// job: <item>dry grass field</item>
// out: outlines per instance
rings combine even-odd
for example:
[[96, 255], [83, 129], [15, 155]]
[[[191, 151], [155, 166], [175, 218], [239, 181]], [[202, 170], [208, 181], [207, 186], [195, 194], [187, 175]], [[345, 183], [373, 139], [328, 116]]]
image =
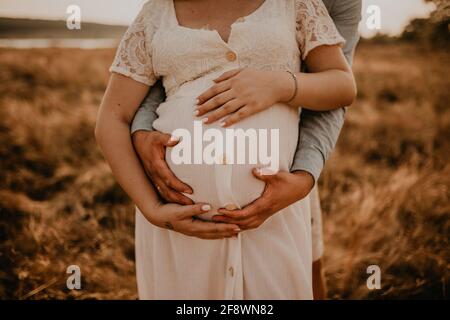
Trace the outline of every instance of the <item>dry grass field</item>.
[[[132, 204], [115, 182], [94, 141], [93, 130], [96, 114], [108, 78], [107, 70], [115, 50], [40, 49], [36, 50], [0, 49], [0, 299], [137, 299], [134, 271], [134, 217]], [[354, 67], [359, 87], [359, 101], [348, 110], [347, 121], [336, 150], [326, 167], [320, 182], [322, 204], [324, 211], [326, 247], [325, 266], [330, 299], [347, 299], [449, 298], [450, 234], [450, 54], [445, 51], [435, 51], [410, 45], [364, 43], [359, 47]], [[66, 267], [73, 264], [80, 265], [82, 274], [82, 290], [69, 291], [66, 287]], [[382, 273], [380, 290], [368, 290], [366, 267], [373, 264], [379, 265]]]

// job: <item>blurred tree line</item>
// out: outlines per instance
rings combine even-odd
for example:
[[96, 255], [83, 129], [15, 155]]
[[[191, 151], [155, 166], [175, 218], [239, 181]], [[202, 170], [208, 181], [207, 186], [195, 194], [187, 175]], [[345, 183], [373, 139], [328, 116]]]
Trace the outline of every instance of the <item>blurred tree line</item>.
[[450, 47], [450, 0], [424, 0], [427, 2], [431, 2], [435, 4], [436, 10], [432, 12], [429, 18], [420, 18], [412, 20], [408, 26], [405, 29], [400, 38], [406, 41], [412, 41], [419, 42], [434, 47]]

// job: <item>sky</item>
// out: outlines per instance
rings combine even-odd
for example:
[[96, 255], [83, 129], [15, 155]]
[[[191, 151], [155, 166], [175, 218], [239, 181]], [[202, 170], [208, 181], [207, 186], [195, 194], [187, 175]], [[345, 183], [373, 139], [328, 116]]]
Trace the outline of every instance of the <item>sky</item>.
[[[7, 17], [19, 17], [49, 19], [67, 19], [66, 9], [69, 5], [77, 5], [81, 8], [82, 22], [95, 22], [111, 24], [129, 24], [137, 13], [145, 0], [0, 0], [0, 16]], [[377, 32], [377, 31], [394, 35], [400, 33], [407, 24], [410, 19], [417, 17], [427, 17], [434, 6], [424, 3], [423, 0], [363, 0], [363, 19], [360, 26], [360, 30], [363, 36], [369, 37]], [[381, 15], [381, 30], [369, 30], [366, 25], [368, 17], [366, 10], [370, 5], [375, 5], [379, 6]]]

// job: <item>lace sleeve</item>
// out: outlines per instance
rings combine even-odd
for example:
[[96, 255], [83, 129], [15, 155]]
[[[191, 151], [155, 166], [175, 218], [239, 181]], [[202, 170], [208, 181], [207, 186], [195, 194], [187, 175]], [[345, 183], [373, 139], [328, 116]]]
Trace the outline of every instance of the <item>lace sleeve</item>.
[[148, 16], [152, 8], [149, 7], [150, 0], [142, 8], [138, 15], [125, 33], [120, 43], [114, 60], [109, 70], [111, 72], [122, 74], [146, 85], [151, 86], [157, 81], [153, 68], [150, 43], [155, 28], [152, 21], [150, 21]]
[[321, 0], [295, 0], [296, 20], [297, 36], [297, 40], [303, 60], [305, 60], [310, 51], [319, 46], [324, 45], [337, 45], [344, 46], [345, 40], [339, 33], [325, 6]]

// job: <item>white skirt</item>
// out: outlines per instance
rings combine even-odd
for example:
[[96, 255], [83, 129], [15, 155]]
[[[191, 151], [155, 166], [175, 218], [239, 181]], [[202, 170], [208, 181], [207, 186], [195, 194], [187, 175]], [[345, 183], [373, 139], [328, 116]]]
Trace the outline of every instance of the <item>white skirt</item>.
[[271, 217], [257, 229], [244, 231], [235, 238], [216, 240], [205, 240], [186, 236], [179, 233], [154, 226], [147, 221], [140, 211], [136, 209], [136, 264], [139, 299], [308, 299], [312, 299], [312, 277], [311, 210], [309, 198], [305, 198]]

